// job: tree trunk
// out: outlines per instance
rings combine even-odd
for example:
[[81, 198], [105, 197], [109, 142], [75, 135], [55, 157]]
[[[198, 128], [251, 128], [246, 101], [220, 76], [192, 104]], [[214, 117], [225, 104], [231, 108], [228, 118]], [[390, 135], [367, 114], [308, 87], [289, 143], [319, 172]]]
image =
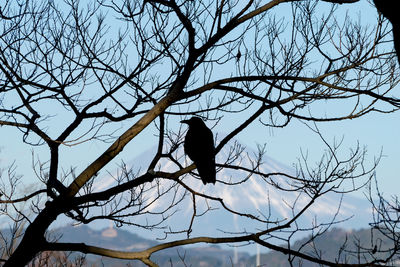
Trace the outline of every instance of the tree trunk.
[[45, 235], [46, 231], [52, 222], [56, 220], [57, 216], [62, 213], [63, 207], [59, 206], [55, 203], [61, 203], [60, 197], [59, 199], [52, 202], [47, 202], [45, 209], [42, 210], [32, 223], [28, 226], [20, 243], [16, 249], [10, 257], [5, 263], [2, 267], [22, 267], [27, 265], [36, 255], [38, 253], [42, 251], [46, 243]]

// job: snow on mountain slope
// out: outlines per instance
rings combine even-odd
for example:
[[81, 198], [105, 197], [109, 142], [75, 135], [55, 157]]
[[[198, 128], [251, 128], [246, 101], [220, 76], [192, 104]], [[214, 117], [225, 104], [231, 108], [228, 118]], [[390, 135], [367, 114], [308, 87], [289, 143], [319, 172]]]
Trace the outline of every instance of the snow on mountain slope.
[[[296, 212], [308, 204], [310, 199], [305, 193], [289, 192], [278, 190], [266, 182], [265, 178], [254, 174], [246, 182], [234, 185], [229, 185], [219, 182], [214, 185], [208, 184], [204, 186], [200, 180], [186, 174], [182, 181], [198, 192], [217, 198], [221, 198], [228, 208], [243, 214], [252, 214], [269, 221], [286, 221], [293, 217], [291, 206], [296, 202]], [[319, 198], [298, 221], [300, 225], [307, 227], [316, 223], [329, 222], [335, 217], [336, 221], [352, 217], [351, 219], [336, 226], [348, 228], [355, 228], [366, 227], [371, 217], [371, 208], [368, 201], [347, 194], [341, 200], [341, 195], [330, 193]], [[267, 226], [265, 223], [257, 222], [247, 217], [231, 213], [225, 210], [218, 201], [205, 200], [196, 195], [196, 215], [206, 213], [201, 216], [196, 216], [192, 228], [191, 236], [209, 235], [214, 236], [225, 236], [229, 233], [236, 232], [252, 232], [276, 225], [272, 223]], [[167, 219], [163, 225], [169, 227], [164, 229], [149, 231], [138, 229], [133, 230], [145, 233], [146, 236], [165, 237], [165, 231], [179, 232], [189, 227], [193, 213], [193, 198], [182, 186], [175, 186], [177, 191], [173, 190], [151, 205], [148, 209], [155, 212], [161, 210], [174, 201], [175, 198], [186, 195], [183, 201], [173, 209], [173, 216]], [[259, 170], [265, 173], [283, 173], [294, 174], [294, 170], [280, 163], [269, 157], [265, 157], [263, 164]], [[156, 150], [154, 148], [128, 162], [127, 166], [131, 166], [141, 174], [146, 169]], [[217, 181], [239, 181], [246, 177], [245, 173], [229, 169], [218, 170]], [[96, 191], [101, 191], [115, 184], [115, 180], [107, 176], [96, 181], [94, 187]], [[178, 169], [172, 161], [163, 161], [158, 167], [161, 171], [172, 172]], [[228, 155], [228, 150], [222, 150], [216, 157], [217, 164], [224, 162]], [[181, 164], [185, 166], [192, 163], [183, 153], [181, 148], [178, 153]], [[245, 157], [234, 163], [247, 168], [251, 168], [251, 162]], [[153, 201], [159, 192], [154, 189], [147, 192], [146, 201]], [[175, 184], [172, 180], [160, 180], [161, 188], [169, 188]], [[274, 182], [284, 185], [287, 178], [280, 176], [273, 176]], [[137, 222], [144, 223], [149, 217], [137, 217]], [[187, 234], [173, 234], [173, 238], [184, 238]], [[336, 211], [340, 203], [340, 212]], [[247, 153], [253, 154], [252, 150]]]

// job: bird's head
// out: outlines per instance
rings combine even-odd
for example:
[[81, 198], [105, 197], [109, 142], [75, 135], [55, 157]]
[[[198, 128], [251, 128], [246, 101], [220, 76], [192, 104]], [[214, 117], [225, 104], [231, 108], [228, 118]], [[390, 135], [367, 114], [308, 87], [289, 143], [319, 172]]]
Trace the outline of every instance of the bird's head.
[[182, 120], [181, 123], [184, 123], [189, 125], [190, 126], [200, 126], [205, 125], [202, 119], [198, 117], [193, 117], [188, 120]]

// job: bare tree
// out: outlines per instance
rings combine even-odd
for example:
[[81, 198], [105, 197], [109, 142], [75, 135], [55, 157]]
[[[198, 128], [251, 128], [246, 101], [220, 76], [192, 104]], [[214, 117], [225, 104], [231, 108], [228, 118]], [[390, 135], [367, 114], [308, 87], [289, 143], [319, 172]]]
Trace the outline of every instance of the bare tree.
[[[351, 266], [347, 261], [330, 262], [318, 254], [310, 255], [289, 246], [296, 232], [309, 231], [312, 240], [340, 221], [336, 218], [304, 227], [296, 222], [325, 195], [331, 193], [342, 195], [359, 190], [373, 181], [377, 162], [365, 167], [365, 150], [358, 146], [345, 157], [338, 153], [340, 145], [326, 142], [316, 123], [355, 119], [371, 112], [396, 112], [400, 103], [393, 90], [399, 82], [396, 55], [385, 44], [391, 37], [387, 21], [377, 14], [377, 23], [367, 28], [354, 17], [336, 16], [339, 6], [317, 1], [277, 0], [267, 1], [176, 1], [172, 0], [124, 1], [16, 1], [3, 2], [1, 9], [0, 58], [0, 125], [22, 133], [20, 141], [34, 147], [48, 148], [48, 159], [33, 161], [32, 175], [40, 179], [41, 187], [24, 194], [18, 189], [20, 177], [2, 175], [1, 200], [2, 214], [19, 223], [25, 223], [27, 227], [17, 247], [3, 258], [4, 266], [25, 266], [43, 251], [76, 251], [123, 259], [137, 259], [150, 266], [157, 266], [150, 257], [156, 252], [167, 248], [198, 243], [255, 243], [289, 255], [289, 261], [298, 258], [331, 266]], [[217, 183], [227, 187], [246, 186], [254, 179], [261, 179], [265, 185], [279, 192], [287, 192], [296, 196], [292, 203], [283, 203], [291, 208], [291, 218], [277, 218], [268, 213], [236, 210], [222, 196], [197, 190], [190, 181], [199, 180], [194, 165], [186, 164], [181, 154], [184, 131], [177, 124], [181, 119], [195, 115], [207, 119], [210, 127], [226, 120], [235, 120], [235, 125], [216, 145], [218, 171], [231, 168], [237, 174], [227, 180], [217, 176]], [[98, 220], [108, 220], [120, 225], [130, 225], [150, 230], [167, 226], [177, 218], [173, 215], [185, 199], [192, 199], [192, 214], [185, 229], [165, 231], [168, 236], [185, 233], [187, 237], [155, 246], [139, 252], [120, 251], [78, 243], [53, 242], [46, 239], [46, 231], [59, 215], [65, 214], [78, 223], [88, 223]], [[265, 130], [287, 126], [293, 119], [308, 123], [312, 132], [326, 143], [326, 152], [314, 167], [304, 154], [295, 174], [262, 171], [264, 148], [255, 155], [249, 155], [233, 138], [253, 123], [260, 123]], [[152, 161], [137, 173], [122, 162], [115, 178], [117, 183], [98, 191], [92, 189], [99, 172], [145, 129], [151, 129], [158, 142]], [[190, 235], [197, 219], [216, 207], [242, 218], [260, 223], [262, 229], [226, 234], [222, 237]], [[109, 144], [108, 148], [94, 160], [82, 157], [87, 167], [79, 171], [73, 166], [62, 166], [63, 147], [78, 147], [85, 143], [99, 141]], [[361, 259], [356, 266], [373, 266], [394, 261], [398, 252], [397, 242], [390, 256], [383, 259]], [[199, 200], [211, 205], [204, 211], [198, 208]], [[240, 164], [244, 159], [250, 161], [249, 168]], [[29, 213], [21, 207], [21, 202], [30, 207]], [[277, 240], [286, 242], [287, 246], [276, 245]], [[329, 1], [346, 4], [357, 1]], [[287, 11], [283, 14], [277, 12], [282, 6]], [[163, 168], [167, 163], [174, 165], [172, 169]], [[153, 206], [161, 203], [162, 208], [154, 210]], [[346, 108], [337, 109], [338, 103]]]

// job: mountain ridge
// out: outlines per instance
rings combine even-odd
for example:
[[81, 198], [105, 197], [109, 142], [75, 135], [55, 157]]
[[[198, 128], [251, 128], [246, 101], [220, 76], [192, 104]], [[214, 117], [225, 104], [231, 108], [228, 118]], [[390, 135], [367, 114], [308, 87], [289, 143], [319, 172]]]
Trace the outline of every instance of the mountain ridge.
[[[389, 249], [393, 245], [391, 240], [375, 229], [370, 229], [348, 230], [334, 227], [322, 235], [312, 238], [309, 236], [296, 240], [291, 244], [291, 249], [298, 250], [308, 255], [312, 255], [317, 252], [326, 260], [334, 262], [338, 260], [345, 261], [348, 263], [356, 263], [359, 259], [351, 253], [357, 251], [357, 246], [362, 247], [362, 259], [368, 260], [387, 257], [390, 253]], [[262, 266], [275, 267], [283, 267], [290, 266], [288, 259], [288, 255], [275, 251], [271, 251], [257, 255], [239, 252], [232, 249], [225, 249], [218, 245], [211, 244], [202, 246], [194, 245], [175, 248], [171, 248], [155, 253], [151, 259], [161, 266], [186, 266], [185, 263], [191, 266], [214, 267], [232, 266], [243, 267], [256, 266], [256, 263]], [[67, 226], [53, 230], [50, 236], [59, 236], [58, 242], [74, 242], [75, 237], [78, 242], [84, 242], [89, 245], [95, 245], [110, 249], [126, 251], [140, 251], [155, 245], [163, 243], [144, 238], [125, 230], [119, 229], [112, 226], [99, 230], [95, 230], [85, 225], [78, 226]], [[88, 255], [86, 259], [88, 264], [98, 264], [101, 262], [107, 266], [124, 266], [129, 262], [143, 266], [137, 261], [130, 261], [100, 257], [98, 256]], [[298, 259], [293, 262], [295, 267], [301, 260], [304, 266], [315, 267], [320, 265], [304, 260]], [[378, 252], [372, 255], [368, 250], [372, 250], [373, 246], [377, 246]], [[108, 235], [111, 229], [116, 235]], [[343, 246], [346, 243], [345, 251]], [[285, 245], [280, 244], [280, 246], [285, 247]]]
[[[309, 199], [307, 195], [294, 192], [284, 192], [274, 189], [264, 178], [259, 175], [255, 175], [242, 184], [232, 186], [220, 183], [204, 186], [199, 179], [196, 179], [190, 175], [187, 175], [181, 179], [189, 186], [198, 192], [204, 193], [214, 197], [223, 199], [225, 204], [230, 208], [239, 212], [256, 214], [263, 217], [267, 213], [271, 220], [284, 220], [292, 216], [292, 210], [287, 203], [292, 203], [296, 202], [300, 209], [308, 203]], [[300, 220], [307, 223], [312, 222], [317, 214], [323, 220], [328, 221], [335, 216], [340, 220], [345, 220], [352, 217], [357, 218], [344, 222], [344, 228], [354, 228], [367, 227], [368, 223], [371, 218], [371, 209], [370, 204], [366, 199], [362, 199], [351, 195], [342, 196], [338, 194], [332, 193], [323, 196], [316, 200]], [[287, 173], [292, 175], [296, 172], [284, 164], [277, 161], [267, 155], [264, 159], [264, 163], [260, 168], [260, 172], [271, 173]], [[211, 225], [217, 225], [223, 220], [225, 226], [234, 221], [243, 219], [239, 224], [249, 225], [246, 218], [242, 218], [228, 213], [220, 216], [215, 212], [211, 212], [213, 218], [207, 218]], [[128, 162], [127, 166], [145, 166], [150, 162], [155, 150], [150, 149]], [[229, 169], [222, 169], [217, 174], [217, 179], [226, 181], [242, 179], [246, 174]], [[181, 205], [179, 211], [181, 218], [190, 217], [193, 212], [192, 205], [192, 199], [187, 198]], [[116, 180], [112, 178], [103, 177], [93, 185], [96, 190], [102, 190], [112, 185]], [[163, 161], [158, 166], [159, 169], [166, 172], [172, 172], [178, 170], [172, 161]], [[182, 149], [177, 151], [180, 162], [184, 167], [192, 162], [189, 159], [184, 157]], [[227, 157], [228, 151], [223, 150], [217, 155], [216, 162], [223, 162]], [[246, 158], [242, 158], [236, 165], [251, 168], [251, 162]], [[209, 203], [198, 201], [198, 210], [206, 210]], [[285, 178], [281, 176], [277, 176], [274, 182], [281, 183], [285, 183]], [[212, 206], [222, 212], [223, 208], [219, 204], [210, 202]], [[232, 232], [240, 230], [236, 226], [227, 230]], [[249, 150], [245, 153], [253, 154], [256, 152]], [[139, 168], [134, 168], [133, 172], [139, 172]], [[254, 229], [258, 228], [258, 224], [250, 227]], [[155, 208], [161, 203], [157, 203], [152, 206]], [[169, 180], [162, 182], [168, 185]], [[340, 212], [336, 211], [340, 205]], [[365, 222], [364, 226], [359, 223]], [[205, 233], [201, 231], [197, 234]], [[251, 228], [246, 226], [247, 229]]]

